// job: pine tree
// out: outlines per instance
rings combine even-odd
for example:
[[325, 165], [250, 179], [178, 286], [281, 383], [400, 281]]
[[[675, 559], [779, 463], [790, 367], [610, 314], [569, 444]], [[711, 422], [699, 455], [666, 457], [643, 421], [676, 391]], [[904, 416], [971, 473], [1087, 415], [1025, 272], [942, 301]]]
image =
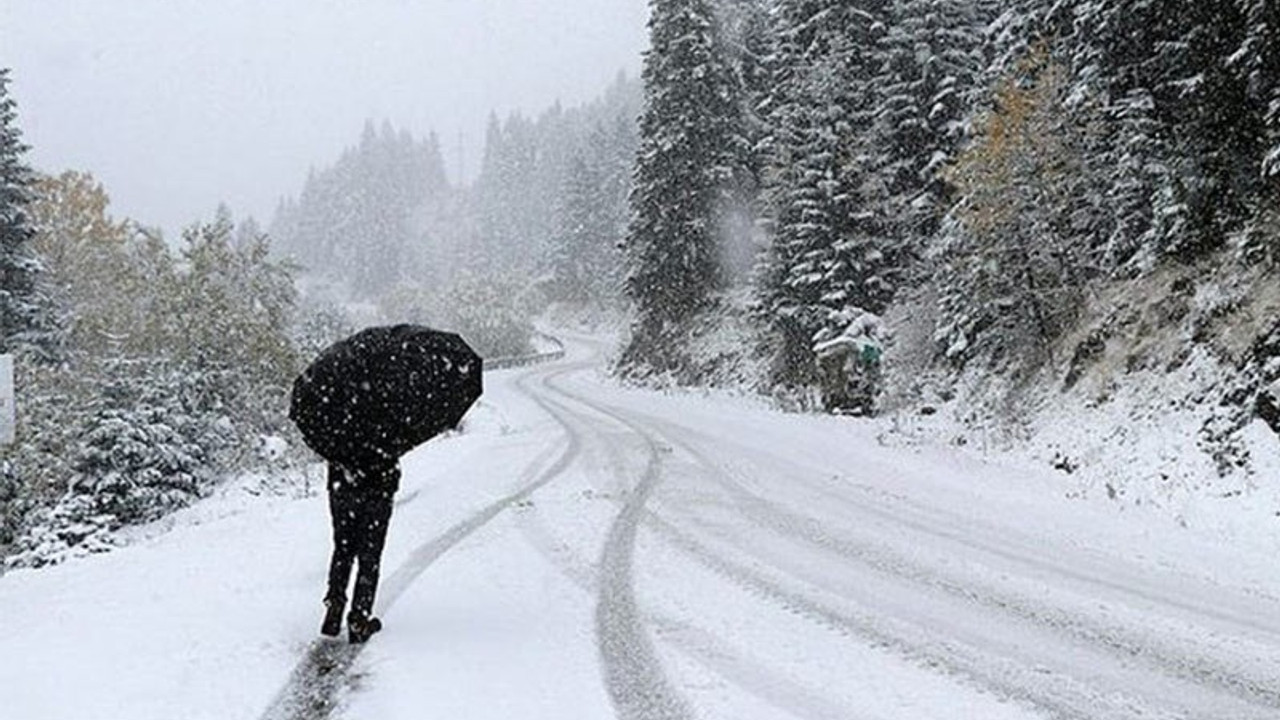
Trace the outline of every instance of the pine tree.
[[563, 165], [568, 161], [549, 151], [550, 141], [562, 119], [562, 111], [553, 107], [536, 122], [516, 112], [500, 123], [495, 115], [490, 116], [481, 171], [474, 190], [475, 195], [478, 235], [470, 263], [472, 271], [527, 274], [534, 272], [554, 233], [556, 203], [555, 196], [563, 182]]
[[1280, 5], [1271, 0], [1242, 0], [1247, 29], [1244, 42], [1233, 56], [1233, 65], [1240, 68], [1248, 84], [1249, 95], [1263, 117], [1262, 123], [1265, 133], [1262, 175], [1275, 181], [1280, 178]]
[[42, 316], [42, 306], [37, 291], [37, 282], [40, 266], [29, 246], [34, 234], [28, 209], [33, 200], [34, 174], [23, 158], [28, 148], [22, 141], [17, 119], [16, 102], [8, 95], [9, 69], [0, 69], [0, 351], [11, 352], [19, 345], [48, 345], [42, 336], [48, 329], [48, 319]]
[[348, 284], [352, 293], [360, 299], [372, 299], [393, 289], [398, 283], [416, 278], [424, 271], [420, 240], [428, 222], [427, 210], [449, 196], [439, 144], [434, 137], [418, 142], [406, 131], [398, 131], [385, 121], [378, 129], [367, 121], [358, 144], [344, 151], [333, 167], [311, 171], [297, 200], [282, 200], [270, 230], [284, 254], [313, 273]]
[[551, 255], [551, 293], [554, 299], [583, 304], [596, 295], [595, 281], [603, 264], [598, 256], [613, 238], [603, 194], [601, 171], [578, 154], [571, 163], [568, 176], [562, 191], [557, 232]]
[[1280, 264], [1280, 5], [1270, 0], [1243, 0], [1247, 29], [1244, 42], [1230, 60], [1231, 67], [1245, 78], [1250, 100], [1259, 115], [1263, 135], [1261, 139], [1260, 188], [1251, 222], [1240, 239], [1239, 250], [1245, 262], [1265, 264], [1273, 268]]
[[[1251, 199], [1261, 191], [1258, 164], [1239, 161], [1243, 158], [1264, 158], [1265, 107], [1251, 99], [1249, 73], [1240, 69], [1255, 48], [1248, 44], [1248, 9], [1236, 0], [1181, 0], [1128, 2], [1120, 0], [1094, 0], [1079, 5], [1079, 39], [1089, 60], [1083, 71], [1095, 80], [1121, 122], [1121, 135], [1113, 146], [1134, 156], [1118, 158], [1117, 166], [1151, 168], [1143, 178], [1128, 171], [1122, 206], [1140, 207], [1143, 200], [1152, 207], [1148, 227], [1142, 234], [1140, 256], [1190, 261], [1222, 246], [1225, 238], [1245, 224]], [[1121, 218], [1119, 226], [1143, 229], [1128, 216]]]
[[743, 170], [738, 164], [742, 130], [740, 82], [725, 56], [717, 15], [708, 0], [651, 0], [650, 41], [644, 64], [645, 105], [640, 122], [640, 141], [631, 200], [633, 219], [624, 242], [627, 263], [626, 292], [636, 306], [637, 320], [622, 362], [624, 367], [666, 369], [678, 365], [678, 337], [684, 324], [711, 304], [715, 293], [725, 286], [719, 239], [724, 212], [733, 202], [733, 190]]
[[950, 202], [941, 172], [954, 158], [967, 136], [967, 122], [974, 108], [980, 78], [985, 68], [983, 28], [988, 24], [987, 9], [971, 0], [895, 0], [889, 9], [886, 32], [877, 48], [881, 70], [876, 78], [876, 91], [881, 97], [877, 109], [876, 167], [886, 185], [887, 204], [882, 213], [892, 236], [910, 244], [916, 250], [935, 233]]
[[269, 239], [264, 235], [247, 238], [243, 246], [235, 243], [235, 226], [229, 209], [222, 209], [212, 223], [198, 223], [186, 229], [182, 251], [183, 271], [175, 279], [171, 300], [176, 306], [171, 352], [197, 373], [228, 375], [243, 379], [242, 386], [257, 389], [279, 383], [290, 376], [297, 362], [287, 334], [297, 296], [290, 267], [270, 261]]
[[753, 144], [748, 150], [746, 164], [753, 178], [758, 181], [763, 169], [765, 158], [757, 145], [767, 129], [767, 118], [763, 115], [766, 101], [772, 88], [773, 74], [772, 64], [776, 55], [776, 41], [770, 14], [771, 0], [723, 0], [727, 36], [728, 60], [737, 73], [742, 91], [743, 113], [748, 129], [747, 138]]
[[621, 244], [626, 234], [630, 218], [629, 201], [633, 185], [633, 170], [639, 146], [637, 116], [630, 108], [621, 110], [607, 125], [598, 128], [593, 144], [597, 149], [602, 180], [604, 201], [607, 205], [612, 240], [610, 244], [611, 266], [607, 273], [612, 285], [607, 294], [619, 299], [622, 293], [621, 258]]
[[775, 67], [775, 96], [768, 102], [773, 133], [769, 143], [772, 154], [766, 190], [772, 238], [758, 279], [761, 307], [771, 328], [775, 357], [774, 380], [786, 384], [806, 383], [813, 371], [812, 336], [837, 314], [852, 307], [881, 312], [894, 291], [896, 259], [884, 243], [880, 221], [871, 211], [870, 195], [875, 193], [869, 158], [869, 131], [875, 105], [871, 81], [874, 68], [873, 50], [883, 27], [878, 3], [851, 4], [837, 0], [796, 0], [782, 3], [778, 11], [778, 54]]
[[619, 268], [621, 259], [618, 247], [626, 231], [627, 199], [630, 186], [630, 165], [636, 151], [634, 121], [620, 115], [607, 125], [599, 121], [570, 161], [557, 198], [557, 228], [548, 256], [549, 278], [548, 292], [552, 299], [583, 303], [588, 302], [610, 305], [617, 303], [620, 288]]

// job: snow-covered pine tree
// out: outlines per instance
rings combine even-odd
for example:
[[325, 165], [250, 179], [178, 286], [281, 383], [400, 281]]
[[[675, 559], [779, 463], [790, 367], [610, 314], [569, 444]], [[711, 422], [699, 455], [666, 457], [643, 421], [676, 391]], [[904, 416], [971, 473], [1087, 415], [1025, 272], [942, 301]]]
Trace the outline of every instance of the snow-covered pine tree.
[[776, 41], [770, 10], [773, 0], [722, 0], [727, 32], [728, 59], [738, 74], [744, 103], [743, 116], [748, 129], [747, 138], [751, 143], [745, 163], [752, 178], [758, 182], [767, 158], [761, 154], [758, 144], [767, 129], [767, 119], [763, 114], [767, 109], [765, 103], [772, 89], [773, 77], [773, 62], [776, 57]]
[[[22, 158], [28, 148], [21, 140], [21, 133], [17, 123], [16, 103], [8, 94], [9, 69], [0, 67], [0, 352], [12, 352], [24, 334], [30, 331], [36, 310], [32, 297], [35, 291], [35, 277], [38, 267], [28, 248], [34, 233], [27, 214], [29, 204], [33, 201], [32, 186], [35, 177]], [[6, 545], [12, 541], [28, 501], [25, 480], [6, 455], [0, 475], [0, 545]]]
[[680, 365], [680, 334], [686, 322], [710, 305], [725, 281], [720, 254], [720, 231], [724, 211], [733, 201], [732, 192], [743, 170], [738, 164], [744, 127], [741, 115], [741, 88], [721, 42], [718, 16], [709, 0], [651, 0], [650, 45], [644, 64], [645, 105], [640, 122], [640, 140], [631, 199], [632, 221], [624, 242], [627, 266], [625, 288], [638, 313], [631, 339], [620, 360], [623, 370], [670, 369]]
[[1178, 149], [1195, 159], [1184, 168], [1187, 174], [1183, 196], [1190, 212], [1186, 238], [1174, 238], [1167, 250], [1181, 259], [1195, 258], [1203, 252], [1221, 247], [1225, 239], [1241, 227], [1248, 217], [1251, 201], [1259, 191], [1258, 165], [1247, 160], [1261, 157], [1262, 113], [1249, 101], [1247, 75], [1228, 66], [1231, 56], [1244, 44], [1246, 24], [1237, 0], [1200, 1], [1181, 0], [1180, 7], [1164, 8], [1178, 19], [1178, 35], [1174, 44], [1186, 46], [1175, 66], [1177, 74], [1168, 78], [1165, 108], [1173, 124], [1183, 129]]
[[924, 242], [936, 232], [950, 202], [941, 172], [954, 158], [967, 136], [967, 126], [986, 66], [984, 32], [991, 21], [989, 5], [966, 0], [894, 0], [889, 4], [885, 35], [881, 39], [875, 88], [880, 98], [877, 110], [876, 168], [886, 186], [888, 204], [881, 212], [891, 237], [907, 244], [911, 252], [919, 253]]
[[629, 200], [633, 184], [633, 171], [639, 144], [637, 119], [639, 110], [628, 105], [621, 108], [604, 126], [599, 126], [589, 143], [597, 149], [605, 199], [608, 207], [613, 239], [610, 249], [610, 266], [604, 270], [610, 286], [605, 289], [605, 295], [616, 301], [622, 294], [622, 266], [621, 243], [626, 234], [630, 218]]
[[566, 110], [558, 100], [552, 106], [541, 113], [534, 124], [533, 155], [522, 211], [524, 217], [527, 265], [535, 271], [540, 269], [552, 243], [552, 239], [558, 229], [557, 212], [561, 189], [565, 187], [573, 158], [582, 153], [589, 124], [585, 122], [579, 123], [578, 112]]
[[1244, 42], [1230, 60], [1230, 65], [1246, 79], [1250, 101], [1260, 114], [1263, 134], [1260, 163], [1261, 189], [1252, 221], [1241, 239], [1241, 252], [1245, 261], [1265, 263], [1273, 267], [1280, 263], [1280, 4], [1270, 0], [1242, 0], [1247, 29]]
[[1266, 109], [1267, 150], [1264, 158], [1263, 171], [1268, 178], [1280, 178], [1280, 5], [1266, 0], [1253, 0], [1249, 3], [1248, 20], [1250, 29], [1247, 42], [1241, 51], [1252, 56], [1252, 60], [1248, 65], [1251, 92]]
[[568, 166], [558, 201], [558, 231], [550, 253], [551, 281], [549, 294], [556, 299], [612, 305], [619, 301], [621, 256], [619, 245], [626, 232], [627, 209], [631, 167], [636, 151], [635, 120], [619, 114], [610, 123], [597, 122]]
[[594, 281], [602, 264], [599, 259], [602, 250], [613, 238], [613, 227], [606, 213], [608, 209], [602, 196], [603, 187], [600, 169], [581, 155], [576, 155], [570, 164], [569, 173], [562, 190], [558, 219], [558, 231], [554, 238], [550, 259], [550, 285], [548, 293], [553, 299], [583, 304], [594, 296]]
[[195, 373], [223, 378], [227, 395], [239, 392], [239, 409], [250, 409], [267, 401], [262, 389], [288, 383], [299, 362], [289, 339], [289, 326], [297, 297], [290, 268], [270, 260], [269, 239], [264, 235], [248, 238], [243, 246], [235, 245], [235, 226], [229, 209], [223, 209], [212, 223], [197, 223], [184, 231], [183, 269], [175, 280], [174, 296], [168, 299], [176, 305], [179, 327], [172, 328], [173, 354]]
[[9, 69], [0, 68], [0, 351], [11, 352], [20, 346], [48, 349], [47, 334], [50, 325], [46, 306], [38, 298], [37, 281], [41, 266], [29, 247], [34, 234], [30, 221], [29, 206], [34, 199], [32, 188], [35, 181], [33, 172], [23, 159], [28, 147], [22, 141], [17, 119], [16, 102], [8, 95]]
[[439, 143], [432, 137], [422, 142], [385, 122], [378, 128], [368, 121], [356, 146], [346, 149], [332, 167], [311, 171], [297, 200], [283, 200], [269, 229], [283, 254], [303, 266], [308, 272], [347, 284], [357, 298], [376, 298], [404, 280], [416, 278], [424, 264], [418, 246], [425, 223], [424, 209], [449, 195]]
[[1241, 0], [1246, 24], [1245, 40], [1229, 61], [1232, 66], [1240, 68], [1247, 81], [1249, 95], [1262, 114], [1265, 133], [1262, 173], [1267, 178], [1280, 178], [1280, 5], [1272, 0]]
[[536, 121], [516, 112], [500, 123], [496, 115], [490, 116], [481, 171], [475, 189], [477, 237], [470, 264], [473, 271], [529, 274], [535, 269], [554, 231], [556, 203], [554, 197], [563, 182], [562, 167], [547, 149], [549, 128], [559, 124], [563, 111], [553, 108]]
[[348, 235], [355, 261], [352, 267], [354, 291], [361, 297], [377, 297], [404, 279], [409, 268], [409, 247], [414, 238], [410, 223], [412, 213], [425, 194], [425, 188], [418, 183], [412, 166], [415, 159], [415, 143], [407, 133], [398, 133], [385, 119], [375, 133], [372, 123], [366, 124], [352, 172], [355, 183], [350, 190], [355, 214]]
[[[1094, 123], [1087, 161], [1098, 170], [1094, 179], [1098, 194], [1106, 198], [1091, 221], [1095, 231], [1091, 253], [1100, 272], [1127, 276], [1147, 270], [1160, 259], [1156, 207], [1161, 188], [1171, 186], [1172, 167], [1163, 160], [1170, 155], [1168, 130], [1157, 116], [1150, 83], [1121, 84], [1112, 78], [1119, 64], [1140, 63], [1141, 49], [1128, 45], [1132, 29], [1118, 25], [1130, 21], [1129, 15], [1117, 16], [1111, 0], [1084, 0], [1064, 6], [1040, 3], [1026, 22], [1013, 24], [1003, 34], [997, 56], [1003, 59], [1002, 72], [1008, 72], [1018, 52], [1025, 56], [1027, 43], [1053, 36], [1059, 47], [1060, 61], [1068, 65], [1072, 74], [1070, 96], [1076, 102], [1065, 110], [1075, 115], [1077, 124]], [[1139, 17], [1150, 8], [1148, 2], [1131, 6]], [[1084, 116], [1085, 105], [1094, 117]], [[1022, 33], [1011, 30], [1020, 24]]]
[[875, 312], [882, 311], [895, 289], [896, 258], [887, 249], [868, 194], [876, 193], [870, 172], [869, 143], [874, 107], [874, 49], [883, 30], [881, 2], [848, 3], [841, 0], [790, 0], [782, 2], [777, 13], [778, 56], [775, 61], [775, 91], [768, 104], [772, 129], [766, 200], [772, 237], [758, 276], [760, 307], [770, 328], [775, 381], [786, 385], [805, 384], [815, 370], [811, 348], [813, 335], [832, 320], [833, 314], [852, 306]]
[[1086, 44], [1093, 61], [1086, 69], [1110, 101], [1130, 135], [1114, 145], [1124, 152], [1148, 152], [1156, 155], [1129, 163], [1166, 170], [1155, 174], [1149, 196], [1152, 229], [1145, 233], [1143, 255], [1190, 261], [1222, 246], [1225, 239], [1247, 222], [1251, 201], [1262, 189], [1258, 163], [1240, 162], [1241, 158], [1264, 158], [1265, 106], [1251, 99], [1247, 61], [1238, 54], [1248, 45], [1247, 4], [1236, 0], [1169, 0], [1165, 2], [1110, 0], [1091, 0], [1080, 4], [1078, 41]]

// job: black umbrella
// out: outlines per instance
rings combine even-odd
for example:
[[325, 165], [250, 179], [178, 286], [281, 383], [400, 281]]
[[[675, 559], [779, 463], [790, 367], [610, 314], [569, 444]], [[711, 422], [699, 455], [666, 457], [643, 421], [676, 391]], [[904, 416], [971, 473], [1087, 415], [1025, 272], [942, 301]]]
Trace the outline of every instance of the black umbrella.
[[385, 464], [442, 432], [455, 427], [482, 392], [482, 360], [458, 335], [411, 324], [368, 328], [327, 348], [294, 382], [289, 416], [297, 425], [309, 447], [328, 460], [349, 465]]

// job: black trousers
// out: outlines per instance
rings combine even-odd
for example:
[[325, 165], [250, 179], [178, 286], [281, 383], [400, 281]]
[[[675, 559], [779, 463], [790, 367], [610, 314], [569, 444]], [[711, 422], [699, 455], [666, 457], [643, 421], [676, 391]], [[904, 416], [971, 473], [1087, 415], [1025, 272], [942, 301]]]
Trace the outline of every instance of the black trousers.
[[381, 557], [400, 475], [398, 466], [374, 470], [348, 468], [330, 462], [328, 477], [329, 502], [333, 529], [333, 552], [330, 565], [326, 603], [344, 605], [353, 565], [357, 569], [350, 616], [363, 620], [371, 617], [379, 578]]

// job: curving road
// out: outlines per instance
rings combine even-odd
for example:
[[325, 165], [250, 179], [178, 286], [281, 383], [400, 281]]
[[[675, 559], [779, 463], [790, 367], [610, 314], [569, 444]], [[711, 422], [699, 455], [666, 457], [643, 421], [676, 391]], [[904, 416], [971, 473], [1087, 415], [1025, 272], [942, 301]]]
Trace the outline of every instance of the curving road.
[[[1157, 524], [1062, 500], [1049, 479], [992, 466], [941, 450], [884, 447], [862, 423], [834, 418], [780, 415], [742, 402], [621, 389], [600, 378], [604, 345], [586, 337], [572, 338], [564, 361], [489, 376], [498, 404], [511, 397], [513, 430], [493, 442], [536, 444], [509, 492], [410, 548], [386, 580], [381, 604], [390, 628], [361, 657], [337, 645], [315, 644], [266, 717], [457, 717], [461, 706], [469, 717], [599, 717], [602, 711], [624, 720], [715, 718], [871, 718], [1256, 719], [1280, 717], [1280, 589], [1269, 559]], [[508, 630], [481, 647], [473, 634], [450, 641], [442, 624], [415, 644], [409, 630], [455, 610], [445, 588], [478, 603], [462, 619], [484, 616]], [[440, 681], [415, 693], [404, 689], [410, 679]], [[395, 636], [398, 615], [409, 628]]]

